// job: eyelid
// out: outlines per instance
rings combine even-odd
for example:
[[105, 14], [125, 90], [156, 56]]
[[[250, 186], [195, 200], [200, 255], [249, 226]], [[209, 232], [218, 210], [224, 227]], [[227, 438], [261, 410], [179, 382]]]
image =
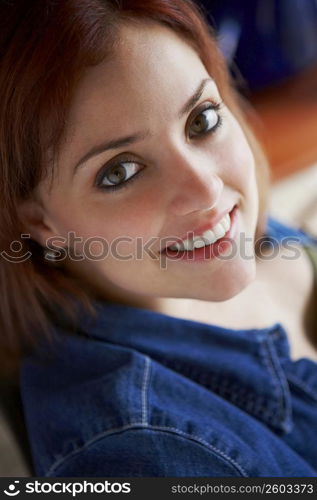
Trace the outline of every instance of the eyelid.
[[218, 101], [216, 102], [212, 100], [208, 100], [210, 101], [205, 101], [197, 106], [190, 114], [188, 118], [188, 122], [189, 121], [200, 113], [207, 109], [212, 109], [216, 111], [218, 111], [222, 108], [224, 104], [223, 101]]
[[204, 108], [204, 106], [209, 107], [211, 107], [216, 110], [220, 109], [224, 104], [225, 103], [221, 100], [217, 100], [209, 99], [210, 100], [205, 100], [201, 103], [193, 110], [194, 112], [200, 109], [200, 108]]
[[99, 174], [104, 174], [107, 169], [120, 164], [125, 163], [140, 163], [136, 158], [131, 155], [133, 154], [125, 153], [119, 153], [119, 154], [102, 164], [98, 172], [97, 176], [99, 179]]
[[141, 163], [137, 158], [136, 160], [136, 155], [135, 155], [131, 153], [122, 153], [123, 152], [120, 153], [103, 164], [104, 165], [102, 166], [107, 168], [116, 165], [120, 163]]

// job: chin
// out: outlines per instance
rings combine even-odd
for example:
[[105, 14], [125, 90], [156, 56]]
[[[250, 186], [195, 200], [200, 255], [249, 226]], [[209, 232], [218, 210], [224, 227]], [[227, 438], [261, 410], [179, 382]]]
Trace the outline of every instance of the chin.
[[217, 298], [214, 299], [214, 301], [225, 301], [230, 299], [234, 297], [245, 290], [255, 279], [256, 275], [256, 268], [255, 261], [251, 261], [247, 266], [244, 266], [240, 269], [233, 273], [229, 276], [223, 277], [222, 285], [219, 289], [217, 294]]
[[229, 300], [236, 296], [244, 290], [255, 280], [256, 274], [256, 268], [255, 261], [252, 261], [247, 264], [240, 267], [235, 266], [234, 272], [223, 273], [216, 280], [217, 286], [203, 286], [200, 292], [191, 298], [214, 302], [221, 302]]

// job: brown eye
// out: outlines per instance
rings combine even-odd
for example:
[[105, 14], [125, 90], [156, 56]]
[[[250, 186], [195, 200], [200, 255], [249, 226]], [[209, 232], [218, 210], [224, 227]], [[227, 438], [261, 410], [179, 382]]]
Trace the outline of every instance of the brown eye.
[[201, 111], [196, 117], [195, 117], [190, 126], [190, 135], [193, 136], [202, 135], [213, 130], [217, 128], [220, 123], [220, 117], [216, 109], [212, 106], [211, 106]]
[[113, 186], [118, 186], [126, 182], [138, 172], [142, 167], [137, 162], [131, 161], [123, 161], [115, 164], [109, 167], [103, 171], [102, 175], [99, 180], [98, 186], [102, 187]]
[[117, 165], [111, 170], [107, 177], [109, 181], [113, 184], [116, 184], [121, 182], [125, 180], [127, 176], [126, 171], [126, 170], [123, 165]]
[[115, 191], [129, 186], [142, 172], [145, 169], [145, 165], [134, 160], [120, 158], [111, 161], [103, 167], [97, 176], [94, 185], [98, 188], [105, 191]]

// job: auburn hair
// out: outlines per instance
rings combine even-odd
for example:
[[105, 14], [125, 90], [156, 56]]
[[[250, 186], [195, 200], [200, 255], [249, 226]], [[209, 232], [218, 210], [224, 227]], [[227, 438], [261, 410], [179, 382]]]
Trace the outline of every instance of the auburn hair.
[[52, 173], [52, 161], [48, 161], [47, 151], [53, 152], [53, 159], [62, 140], [70, 104], [76, 85], [86, 68], [101, 63], [115, 48], [117, 28], [122, 21], [137, 20], [149, 20], [161, 23], [185, 38], [194, 47], [219, 89], [223, 100], [238, 120], [246, 135], [255, 156], [260, 199], [257, 235], [261, 235], [265, 226], [266, 196], [269, 179], [265, 158], [246, 122], [245, 104], [234, 89], [224, 60], [218, 49], [214, 32], [195, 3], [190, 0], [17, 0], [0, 2], [0, 93], [1, 97], [0, 116], [0, 158], [1, 180], [0, 235], [0, 284], [1, 288], [0, 321], [3, 360], [17, 360], [38, 342], [41, 335], [50, 337], [51, 311], [59, 310], [76, 321], [74, 304], [79, 302], [89, 311], [94, 312], [91, 298], [78, 281], [63, 270], [48, 263], [43, 259], [43, 247], [23, 233], [23, 226], [18, 209], [20, 203], [30, 197], [41, 180]]

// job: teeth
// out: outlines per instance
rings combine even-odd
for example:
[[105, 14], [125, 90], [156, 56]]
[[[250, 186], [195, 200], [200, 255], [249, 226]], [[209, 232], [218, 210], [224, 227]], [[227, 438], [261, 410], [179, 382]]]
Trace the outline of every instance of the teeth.
[[221, 223], [218, 223], [213, 229], [213, 231], [217, 238], [218, 239], [223, 237], [226, 231], [225, 230]]
[[221, 220], [223, 221], [220, 221], [226, 232], [229, 230], [230, 226], [230, 215], [228, 214]]
[[218, 238], [214, 231], [215, 230], [206, 230], [201, 236], [193, 238], [196, 240], [197, 239], [202, 239], [209, 244], [211, 244], [215, 242]]
[[206, 242], [201, 239], [195, 239], [194, 242], [194, 247], [196, 248], [200, 248], [206, 245]]
[[188, 240], [188, 239], [184, 241], [183, 241], [181, 245], [180, 246], [184, 248], [182, 249], [189, 250], [193, 250], [194, 246], [194, 241], [192, 240]]
[[226, 214], [223, 218], [212, 230], [210, 229], [206, 231], [200, 236], [195, 237], [191, 240], [187, 239], [180, 243], [175, 243], [168, 248], [175, 251], [182, 250], [192, 250], [195, 248], [199, 248], [213, 243], [219, 239], [223, 237], [230, 227], [230, 215]]

